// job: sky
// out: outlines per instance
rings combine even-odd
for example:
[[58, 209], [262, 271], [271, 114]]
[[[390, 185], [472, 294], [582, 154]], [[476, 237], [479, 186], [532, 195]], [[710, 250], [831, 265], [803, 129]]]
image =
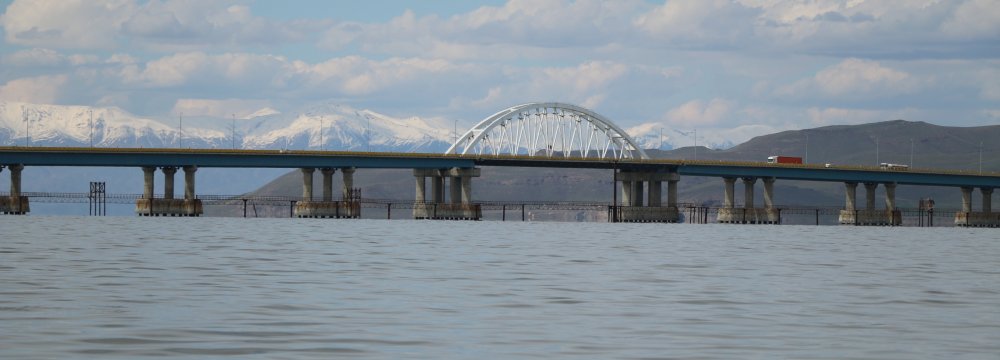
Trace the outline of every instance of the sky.
[[701, 134], [722, 133], [761, 134], [782, 130], [901, 119], [955, 126], [1000, 125], [1000, 0], [667, 0], [566, 1], [560, 0], [460, 1], [421, 1], [59, 0], [0, 0], [0, 101], [118, 107], [143, 116], [167, 119], [180, 114], [213, 117], [245, 116], [267, 107], [289, 114], [319, 103], [336, 103], [402, 117], [416, 116], [444, 120], [468, 127], [502, 109], [526, 102], [557, 101], [586, 106], [636, 133], [665, 127], [672, 136], [695, 129]]

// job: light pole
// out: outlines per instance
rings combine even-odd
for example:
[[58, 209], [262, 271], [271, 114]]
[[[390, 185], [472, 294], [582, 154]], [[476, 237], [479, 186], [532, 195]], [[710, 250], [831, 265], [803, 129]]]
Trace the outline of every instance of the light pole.
[[181, 148], [183, 147], [182, 143], [183, 137], [183, 113], [182, 111], [179, 115], [179, 132], [178, 143], [178, 147]]
[[236, 148], [236, 122], [235, 115], [233, 112], [232, 117], [232, 144], [234, 151]]
[[323, 138], [324, 121], [323, 116], [320, 116], [320, 127], [319, 134], [320, 140], [321, 150], [325, 150], [324, 137]]
[[694, 160], [697, 160], [697, 150], [698, 144], [697, 142], [698, 138], [697, 134], [697, 130], [695, 127], [694, 132]]
[[26, 129], [26, 135], [25, 139], [26, 143], [26, 147], [30, 147], [30, 123], [27, 117], [27, 110], [26, 108], [22, 108], [22, 116], [25, 123]]
[[805, 133], [806, 144], [805, 145], [805, 163], [809, 163], [809, 134], [807, 133]]
[[982, 162], [983, 146], [983, 142], [981, 141], [979, 145], [979, 174], [982, 174]]
[[914, 167], [914, 139], [912, 138], [910, 139], [911, 144], [910, 159], [909, 165], [910, 167]]
[[91, 108], [89, 111], [90, 117], [89, 121], [90, 133], [89, 137], [90, 143], [90, 147], [94, 147], [93, 140], [93, 111]]
[[659, 130], [659, 139], [658, 150], [662, 150], [663, 141], [663, 137], [662, 133], [663, 131], [663, 127], [660, 127]]
[[879, 151], [879, 137], [876, 136], [875, 138], [876, 148], [876, 166], [879, 166], [880, 164]]

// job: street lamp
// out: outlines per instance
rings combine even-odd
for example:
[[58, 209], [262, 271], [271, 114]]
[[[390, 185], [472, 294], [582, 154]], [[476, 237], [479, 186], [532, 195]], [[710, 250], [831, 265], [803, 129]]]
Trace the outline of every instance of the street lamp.
[[659, 142], [657, 150], [662, 150], [663, 141], [663, 137], [662, 133], [663, 131], [663, 127], [660, 127], [659, 130]]
[[232, 114], [232, 144], [234, 151], [236, 148], [236, 123], [235, 114]]
[[181, 148], [183, 147], [182, 143], [183, 137], [183, 113], [182, 111], [179, 115], [179, 132], [178, 143], [178, 147]]
[[90, 147], [94, 147], [93, 140], [93, 111], [91, 108], [89, 111], [90, 117], [89, 121], [90, 133], [89, 137], [90, 143]]
[[324, 137], [323, 138], [324, 121], [323, 116], [320, 116], [320, 127], [319, 134], [320, 140], [321, 150], [325, 150]]
[[979, 145], [979, 174], [982, 174], [982, 168], [983, 142], [981, 141]]
[[26, 108], [22, 108], [22, 113], [23, 121], [25, 122], [26, 130], [26, 135], [25, 139], [26, 143], [26, 147], [30, 147], [30, 122], [27, 117], [27, 110]]
[[909, 165], [911, 168], [914, 167], [914, 140], [912, 137], [910, 140], [911, 144], [910, 159]]

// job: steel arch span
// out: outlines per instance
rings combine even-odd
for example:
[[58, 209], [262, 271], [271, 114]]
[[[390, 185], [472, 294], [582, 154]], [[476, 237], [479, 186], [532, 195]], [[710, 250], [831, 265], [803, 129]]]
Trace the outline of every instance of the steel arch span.
[[477, 154], [497, 155], [504, 154], [555, 157], [579, 157], [609, 159], [649, 159], [646, 154], [625, 131], [600, 114], [576, 105], [562, 103], [549, 102], [523, 104], [505, 109], [484, 119], [462, 135], [446, 152], [446, 154]]

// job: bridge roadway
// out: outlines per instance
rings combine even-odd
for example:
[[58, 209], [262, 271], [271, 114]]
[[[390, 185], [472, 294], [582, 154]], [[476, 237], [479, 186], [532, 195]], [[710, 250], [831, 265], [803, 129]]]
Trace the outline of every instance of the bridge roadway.
[[496, 156], [454, 155], [415, 153], [350, 152], [344, 151], [195, 149], [144, 148], [113, 148], [0, 147], [0, 165], [17, 164], [28, 166], [71, 166], [114, 167], [187, 166], [231, 168], [373, 168], [427, 169], [466, 168], [481, 166], [611, 169], [635, 171], [676, 171], [679, 175], [717, 177], [769, 177], [778, 179], [833, 182], [890, 183], [910, 185], [991, 188], [1000, 188], [1000, 173], [987, 173], [934, 169], [911, 169], [907, 171], [884, 170], [877, 167], [853, 166], [835, 166], [828, 168], [822, 165], [772, 164], [756, 162], [658, 159], [621, 159], [551, 158], [503, 155]]

